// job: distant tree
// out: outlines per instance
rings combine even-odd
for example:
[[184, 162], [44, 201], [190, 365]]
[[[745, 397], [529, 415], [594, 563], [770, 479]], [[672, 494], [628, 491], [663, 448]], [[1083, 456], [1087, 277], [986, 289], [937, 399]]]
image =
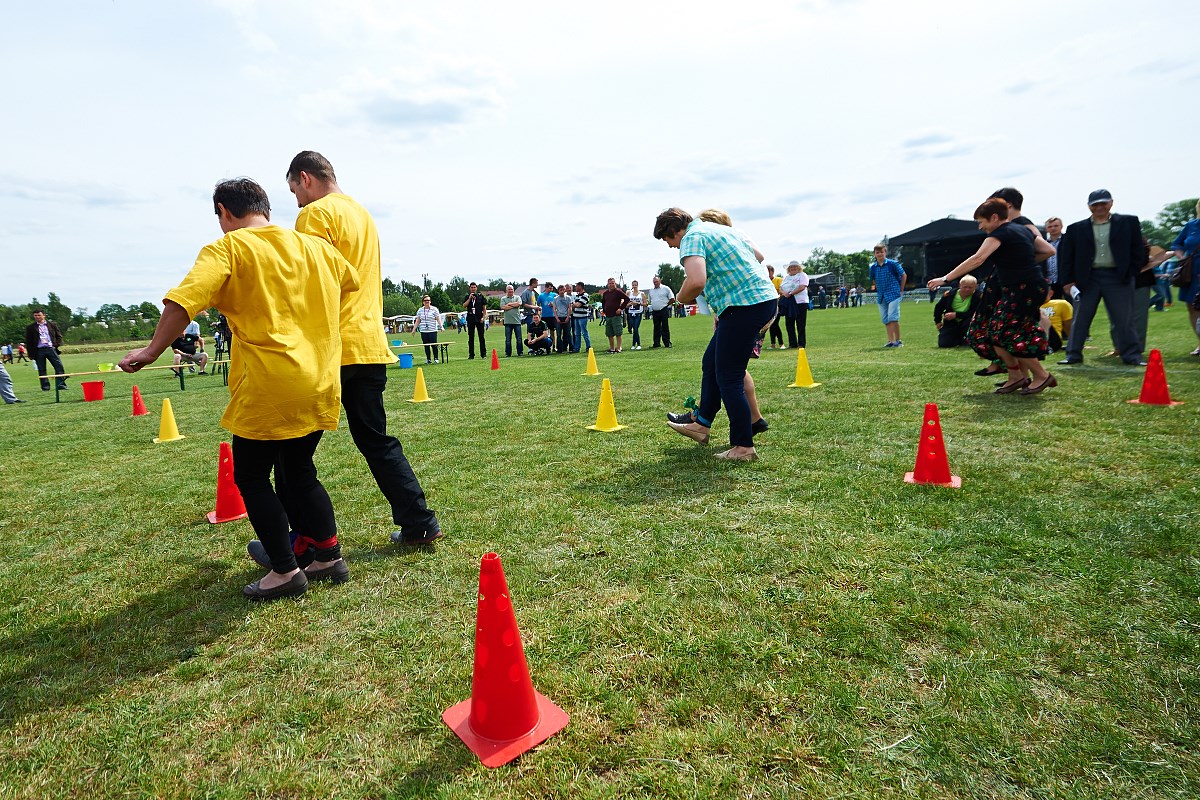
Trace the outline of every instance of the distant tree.
[[158, 320], [161, 315], [159, 308], [155, 305], [146, 300], [138, 306], [136, 311], [141, 314], [144, 319], [149, 320]]
[[55, 321], [61, 332], [64, 332], [72, 326], [73, 322], [73, 314], [70, 308], [63, 304], [57, 294], [50, 292], [45, 307], [46, 313], [48, 318]]
[[397, 293], [396, 294], [386, 295], [383, 300], [383, 312], [385, 316], [410, 315], [415, 314], [416, 308], [416, 304], [407, 296], [403, 294]]
[[456, 300], [456, 305], [461, 303], [469, 293], [469, 281], [461, 276], [455, 276], [449, 282], [445, 290], [449, 297]]
[[681, 265], [668, 263], [661, 263], [658, 267], [656, 273], [664, 283], [674, 291], [678, 291], [682, 285], [685, 278], [685, 272]]
[[400, 293], [400, 288], [389, 278], [384, 278], [382, 281], [382, 293], [386, 298], [386, 296]]
[[1153, 223], [1148, 220], [1141, 220], [1142, 233], [1150, 243], [1165, 248], [1169, 247], [1184, 225], [1189, 221], [1196, 218], [1197, 198], [1190, 198], [1167, 204], [1159, 213]]
[[433, 305], [443, 312], [455, 310], [456, 306], [452, 301], [451, 298], [441, 286], [437, 285], [432, 288], [428, 293], [431, 299]]
[[128, 315], [126, 309], [119, 304], [106, 303], [100, 306], [94, 317], [96, 321], [111, 322], [118, 319], [125, 319]]
[[[493, 278], [488, 282], [486, 286], [480, 284], [481, 291], [504, 291], [507, 284], [512, 282], [502, 278]], [[517, 283], [513, 285], [516, 287]]]
[[870, 264], [873, 259], [872, 250], [864, 250], [853, 253], [846, 254], [847, 266], [847, 282], [866, 286], [869, 280], [869, 274]]
[[816, 275], [824, 273], [830, 273], [841, 279], [845, 279], [850, 271], [848, 258], [843, 254], [823, 248], [817, 246], [803, 263], [806, 271], [809, 275]]

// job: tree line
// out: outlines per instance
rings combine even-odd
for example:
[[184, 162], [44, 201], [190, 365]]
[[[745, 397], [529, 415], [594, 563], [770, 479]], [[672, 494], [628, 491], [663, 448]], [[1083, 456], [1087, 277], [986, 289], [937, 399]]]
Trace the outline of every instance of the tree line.
[[161, 314], [159, 307], [148, 301], [126, 307], [116, 304], [104, 304], [94, 314], [83, 308], [72, 310], [64, 304], [56, 293], [50, 291], [44, 303], [34, 296], [28, 304], [12, 305], [0, 305], [0, 341], [11, 343], [24, 342], [25, 330], [32, 321], [32, 312], [40, 307], [58, 327], [66, 344], [88, 344], [142, 339], [150, 336]]

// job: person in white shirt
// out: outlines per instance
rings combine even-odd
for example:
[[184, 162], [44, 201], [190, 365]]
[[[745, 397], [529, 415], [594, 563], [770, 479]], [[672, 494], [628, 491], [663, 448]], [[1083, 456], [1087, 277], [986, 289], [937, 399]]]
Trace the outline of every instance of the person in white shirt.
[[437, 347], [431, 346], [438, 341], [438, 331], [444, 329], [439, 309], [432, 305], [430, 296], [422, 296], [422, 306], [416, 312], [416, 327], [422, 338], [422, 342], [425, 344], [426, 364], [435, 364], [439, 363], [437, 356]]
[[653, 279], [653, 286], [645, 293], [649, 298], [650, 307], [653, 324], [653, 348], [657, 348], [663, 345], [668, 348], [672, 347], [669, 326], [671, 307], [675, 302], [675, 294], [670, 287], [662, 283], [661, 278], [656, 275]]

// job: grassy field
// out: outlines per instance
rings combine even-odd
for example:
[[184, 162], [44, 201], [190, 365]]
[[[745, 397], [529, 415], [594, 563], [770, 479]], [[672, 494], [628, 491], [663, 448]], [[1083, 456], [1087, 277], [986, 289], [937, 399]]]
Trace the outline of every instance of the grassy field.
[[[410, 405], [416, 370], [390, 370], [389, 414], [448, 536], [433, 549], [401, 552], [388, 543], [390, 515], [345, 429], [325, 435], [316, 460], [335, 505], [352, 582], [265, 607], [245, 603], [239, 588], [261, 574], [245, 556], [248, 522], [210, 526], [225, 391], [217, 377], [190, 379], [183, 393], [168, 374], [108, 377], [104, 402], [83, 403], [76, 381], [66, 403], [38, 391], [32, 369], [12, 370], [25, 405], [4, 407], [0, 436], [4, 493], [0, 538], [0, 797], [61, 797], [756, 797], [1196, 798], [1200, 793], [1200, 587], [1196, 442], [1200, 366], [1181, 306], [1151, 317], [1150, 344], [1162, 348], [1177, 408], [1133, 406], [1143, 372], [1108, 359], [1103, 318], [1085, 367], [1053, 368], [1061, 386], [1037, 397], [995, 396], [968, 351], [937, 351], [927, 304], [903, 308], [904, 349], [887, 350], [875, 307], [810, 314], [808, 354], [819, 389], [790, 389], [796, 352], [767, 352], [751, 366], [771, 430], [759, 438], [760, 462], [728, 465], [668, 429], [662, 415], [699, 390], [699, 357], [711, 327], [706, 317], [675, 323], [676, 347], [598, 357], [625, 431], [592, 433], [601, 387], [579, 356], [468, 361], [458, 336], [452, 362], [423, 370], [433, 403]], [[440, 720], [441, 711], [470, 694], [478, 558], [492, 549], [502, 556], [535, 686], [572, 715], [568, 728], [509, 766], [485, 770]], [[925, 402], [937, 402], [957, 490], [909, 485]], [[170, 397], [184, 441], [153, 445], [162, 398]], [[130, 418], [130, 386], [137, 382], [153, 415]], [[69, 370], [119, 358], [70, 355]], [[727, 440], [723, 414], [713, 444]]]

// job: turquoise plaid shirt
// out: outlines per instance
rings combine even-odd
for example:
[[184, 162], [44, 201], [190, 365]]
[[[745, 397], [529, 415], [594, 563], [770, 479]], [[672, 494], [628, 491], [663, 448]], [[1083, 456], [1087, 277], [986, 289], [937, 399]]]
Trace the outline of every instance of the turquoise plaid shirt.
[[717, 317], [729, 306], [749, 306], [776, 299], [778, 295], [765, 267], [757, 261], [753, 249], [742, 234], [733, 228], [695, 219], [689, 226], [680, 243], [680, 263], [687, 257], [698, 256], [705, 260], [707, 277], [703, 295]]
[[901, 280], [905, 273], [899, 262], [893, 259], [886, 258], [881, 266], [873, 260], [870, 267], [870, 278], [875, 281], [877, 289], [877, 300], [879, 304], [887, 304], [902, 296], [903, 292]]

